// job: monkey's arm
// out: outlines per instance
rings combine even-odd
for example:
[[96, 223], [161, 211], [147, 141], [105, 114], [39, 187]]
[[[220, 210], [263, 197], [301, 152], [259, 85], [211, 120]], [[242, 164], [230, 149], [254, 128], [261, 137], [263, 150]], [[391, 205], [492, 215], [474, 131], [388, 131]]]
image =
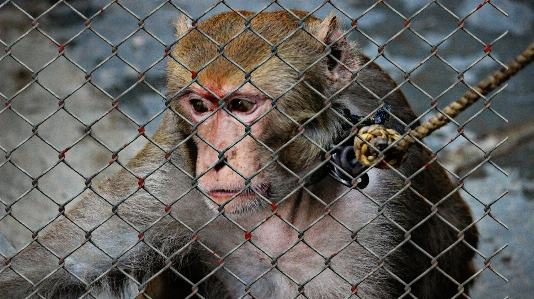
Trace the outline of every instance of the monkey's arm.
[[[4, 265], [0, 274], [0, 293], [7, 298], [25, 298], [34, 291], [46, 296], [57, 298], [69, 298], [75, 294], [81, 295], [87, 289], [94, 285], [103, 285], [118, 279], [116, 272], [127, 265], [131, 267], [135, 266], [135, 262], [132, 258], [132, 254], [120, 256], [120, 252], [136, 243], [137, 235], [130, 230], [125, 229], [117, 217], [110, 218], [111, 211], [105, 212], [103, 201], [95, 196], [88, 196], [79, 203], [78, 208], [88, 206], [79, 211], [75, 210], [71, 213], [67, 212], [51, 224], [45, 231], [34, 235], [34, 241], [11, 258], [4, 261]], [[139, 258], [143, 253], [142, 246], [138, 246], [134, 250]], [[102, 226], [93, 226], [94, 222], [100, 222], [103, 218], [109, 218]], [[101, 213], [100, 217], [95, 217], [94, 213]]]
[[[182, 152], [174, 146], [180, 141], [172, 131], [172, 116], [167, 116], [153, 138], [161, 147], [149, 143], [123, 170], [102, 182], [93, 184], [90, 192], [73, 207], [65, 211], [42, 231], [35, 234], [32, 243], [11, 258], [3, 261], [0, 271], [0, 293], [3, 298], [25, 298], [34, 291], [51, 298], [75, 298], [89, 290], [94, 296], [109, 290], [130, 290], [126, 297], [132, 298], [144, 288], [144, 281], [160, 270], [172, 248], [176, 253], [173, 258], [181, 261], [187, 253], [194, 220], [203, 221], [196, 203], [202, 202], [194, 199], [198, 196], [192, 188], [191, 180], [183, 171], [186, 167]], [[175, 149], [169, 157], [162, 148]]]
[[[173, 257], [177, 260], [183, 260], [189, 251], [186, 240], [191, 234], [189, 230], [167, 214], [165, 204], [144, 192], [137, 191], [138, 195], [130, 197], [119, 205], [118, 210], [95, 194], [86, 197], [72, 210], [52, 223], [46, 231], [36, 235], [32, 243], [11, 258], [3, 261], [3, 266], [0, 270], [0, 293], [3, 298], [26, 298], [34, 291], [48, 298], [77, 298], [88, 291], [94, 296], [112, 296], [106, 292], [112, 289], [126, 298], [133, 298], [144, 290], [144, 282], [163, 267], [171, 249], [178, 253]], [[111, 178], [101, 190], [105, 196], [114, 195], [108, 190], [117, 186]], [[180, 269], [180, 265], [174, 265], [175, 269]]]

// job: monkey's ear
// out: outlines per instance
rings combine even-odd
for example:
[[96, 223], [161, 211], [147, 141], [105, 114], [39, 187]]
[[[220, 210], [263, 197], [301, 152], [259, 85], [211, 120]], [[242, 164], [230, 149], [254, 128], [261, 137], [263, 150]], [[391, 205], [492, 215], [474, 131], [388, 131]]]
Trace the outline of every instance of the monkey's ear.
[[332, 11], [322, 22], [319, 26], [316, 35], [317, 38], [326, 44], [330, 44], [342, 36], [343, 33], [338, 24], [337, 18]]
[[184, 14], [182, 14], [178, 19], [173, 22], [173, 24], [175, 27], [177, 32], [176, 35], [178, 37], [183, 36], [194, 28], [192, 24], [192, 20]]
[[321, 23], [316, 31], [315, 36], [325, 44], [330, 47], [330, 53], [327, 58], [328, 78], [335, 82], [343, 83], [349, 82], [351, 78], [351, 72], [357, 70], [359, 67], [359, 63], [352, 45], [347, 40], [347, 39], [339, 25], [338, 18], [331, 12]]

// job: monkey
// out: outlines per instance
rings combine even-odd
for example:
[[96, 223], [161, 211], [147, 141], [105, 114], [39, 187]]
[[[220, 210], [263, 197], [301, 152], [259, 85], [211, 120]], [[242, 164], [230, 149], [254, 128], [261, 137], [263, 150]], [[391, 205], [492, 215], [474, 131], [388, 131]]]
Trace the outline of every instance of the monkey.
[[[143, 149], [116, 174], [99, 182], [87, 181], [87, 195], [73, 207], [60, 210], [60, 217], [33, 236], [34, 241], [12, 257], [6, 258], [0, 272], [0, 294], [6, 298], [182, 298], [200, 296], [207, 298], [387, 298], [450, 298], [468, 294], [475, 272], [473, 261], [478, 241], [478, 233], [469, 207], [458, 193], [459, 185], [455, 185], [422, 144], [412, 146], [404, 163], [396, 169], [369, 168], [354, 177], [349, 173], [349, 186], [340, 183], [328, 172], [337, 167], [330, 156], [333, 148], [355, 137], [354, 124], [347, 120], [346, 114], [370, 116], [381, 105], [391, 106], [391, 116], [383, 125], [401, 132], [419, 123], [402, 92], [391, 78], [370, 59], [359, 52], [355, 43], [348, 40], [335, 15], [320, 19], [303, 10], [256, 12], [244, 11], [224, 12], [198, 22], [182, 17], [176, 22], [177, 36], [168, 60], [167, 75], [168, 109], [159, 127]], [[354, 184], [364, 175], [369, 179], [367, 187]]]

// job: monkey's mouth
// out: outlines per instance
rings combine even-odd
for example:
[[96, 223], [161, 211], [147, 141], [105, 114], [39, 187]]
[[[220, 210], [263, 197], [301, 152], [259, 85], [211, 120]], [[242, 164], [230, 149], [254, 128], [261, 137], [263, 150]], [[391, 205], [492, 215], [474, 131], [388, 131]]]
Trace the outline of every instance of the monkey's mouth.
[[264, 197], [268, 194], [270, 188], [270, 184], [263, 183], [253, 187], [244, 188], [238, 189], [228, 189], [220, 188], [212, 189], [206, 193], [219, 204], [223, 204], [229, 201], [237, 200], [241, 201], [249, 199], [254, 199], [260, 197], [260, 195]]

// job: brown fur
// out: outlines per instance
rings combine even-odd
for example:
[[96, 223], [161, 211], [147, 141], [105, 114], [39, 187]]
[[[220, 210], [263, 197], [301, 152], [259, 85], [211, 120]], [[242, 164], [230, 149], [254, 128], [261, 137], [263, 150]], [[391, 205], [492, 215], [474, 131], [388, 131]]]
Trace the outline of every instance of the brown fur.
[[[382, 103], [391, 105], [395, 117], [385, 125], [403, 132], [416, 118], [402, 94], [390, 77], [364, 57], [346, 40], [333, 15], [321, 20], [309, 15], [300, 27], [298, 18], [304, 18], [308, 13], [278, 11], [258, 14], [251, 22], [251, 29], [246, 29], [243, 17], [252, 17], [252, 12], [219, 14], [193, 27], [182, 18], [177, 24], [178, 40], [168, 66], [168, 91], [172, 98], [171, 109], [149, 144], [118, 174], [93, 187], [90, 194], [37, 238], [51, 252], [35, 242], [12, 259], [10, 267], [0, 274], [0, 293], [11, 298], [25, 298], [33, 289], [19, 273], [37, 283], [57, 267], [59, 258], [66, 258], [58, 272], [39, 283], [38, 293], [55, 298], [77, 298], [89, 288], [96, 297], [183, 298], [196, 291], [210, 298], [236, 298], [246, 295], [258, 298], [293, 297], [302, 292], [310, 298], [341, 298], [354, 292], [365, 298], [396, 298], [408, 291], [418, 298], [450, 298], [461, 292], [457, 284], [465, 284], [463, 291], [467, 293], [469, 279], [474, 272], [471, 261], [478, 238], [469, 209], [439, 165], [430, 163], [430, 154], [419, 146], [412, 147], [406, 162], [396, 171], [370, 169], [370, 186], [363, 190], [350, 190], [328, 177], [306, 188], [298, 181], [321, 163], [320, 158], [350, 124], [341, 116], [344, 108], [355, 114], [369, 114]], [[249, 114], [229, 110], [230, 104], [235, 99], [253, 99], [259, 112], [252, 119]], [[242, 194], [228, 201], [218, 195], [229, 190], [243, 190]], [[207, 114], [200, 113], [192, 107], [197, 99], [209, 107]], [[265, 191], [255, 186], [270, 186]], [[440, 257], [432, 264], [430, 257]]]

